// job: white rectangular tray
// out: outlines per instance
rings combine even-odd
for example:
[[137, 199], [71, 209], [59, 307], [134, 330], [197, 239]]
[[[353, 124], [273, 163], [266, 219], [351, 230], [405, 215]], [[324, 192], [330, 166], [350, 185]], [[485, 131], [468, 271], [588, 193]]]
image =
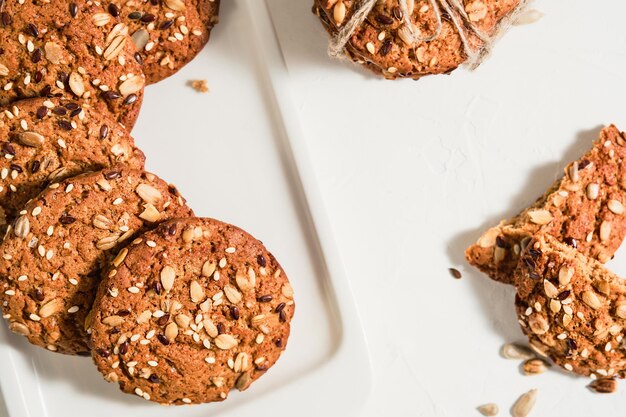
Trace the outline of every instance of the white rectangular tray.
[[[288, 348], [277, 365], [243, 394], [234, 392], [224, 403], [182, 407], [162, 407], [119, 392], [115, 385], [104, 382], [88, 358], [68, 357], [51, 353], [31, 346], [22, 338], [11, 334], [4, 324], [0, 325], [0, 416], [23, 417], [88, 416], [207, 416], [271, 416], [278, 415], [317, 416], [325, 414], [345, 416], [357, 415], [369, 392], [371, 376], [369, 360], [359, 320], [316, 186], [315, 174], [311, 170], [296, 110], [291, 101], [288, 76], [266, 4], [260, 0], [226, 0], [222, 2], [221, 22], [214, 30], [210, 44], [194, 61], [175, 76], [147, 90], [141, 115], [133, 134], [147, 156], [147, 168], [177, 185], [197, 215], [213, 217], [239, 225], [261, 239], [281, 262], [293, 283], [297, 307]], [[186, 85], [190, 79], [207, 79], [212, 91], [208, 94], [199, 94]]]

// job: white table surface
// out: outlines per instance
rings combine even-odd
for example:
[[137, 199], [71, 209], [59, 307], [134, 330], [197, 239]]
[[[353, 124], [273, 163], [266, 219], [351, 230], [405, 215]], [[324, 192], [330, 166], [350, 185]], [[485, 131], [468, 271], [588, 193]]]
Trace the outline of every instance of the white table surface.
[[[586, 380], [556, 372], [528, 378], [520, 374], [515, 363], [500, 358], [497, 351], [504, 342], [524, 339], [514, 317], [512, 289], [492, 282], [467, 267], [462, 253], [484, 228], [524, 207], [540, 195], [560, 172], [566, 161], [577, 158], [595, 139], [601, 125], [613, 122], [626, 131], [626, 32], [623, 25], [626, 3], [615, 0], [600, 2], [573, 0], [562, 2], [539, 0], [534, 5], [546, 15], [535, 25], [514, 28], [498, 45], [489, 61], [472, 74], [462, 69], [450, 76], [390, 82], [377, 79], [349, 65], [330, 61], [325, 54], [326, 35], [310, 11], [312, 1], [269, 0], [292, 78], [294, 93], [325, 202], [359, 307], [370, 348], [374, 372], [374, 390], [362, 416], [475, 416], [477, 404], [496, 401], [503, 416], [520, 393], [535, 387], [540, 390], [534, 416], [572, 416], [615, 415], [626, 406], [626, 395], [598, 396], [585, 390]], [[626, 249], [610, 266], [626, 277]], [[453, 265], [463, 271], [463, 280], [452, 280], [447, 269]]]
[[[537, 1], [535, 6], [547, 15], [534, 25], [515, 28], [499, 44], [491, 58], [473, 74], [461, 69], [450, 76], [429, 77], [420, 81], [383, 82], [347, 64], [330, 61], [325, 54], [326, 34], [310, 12], [310, 0], [269, 0], [292, 78], [294, 96], [307, 134], [308, 145], [340, 251], [358, 303], [370, 349], [375, 383], [362, 416], [474, 416], [477, 404], [494, 401], [501, 406], [503, 416], [519, 394], [533, 387], [541, 390], [534, 416], [564, 416], [617, 415], [626, 405], [625, 395], [597, 396], [585, 390], [586, 380], [555, 372], [535, 377], [521, 377], [516, 363], [499, 358], [498, 351], [503, 342], [524, 339], [514, 319], [512, 289], [491, 282], [465, 265], [462, 250], [477, 238], [480, 230], [526, 206], [552, 182], [565, 163], [585, 151], [603, 124], [614, 123], [626, 130], [626, 31], [622, 30], [626, 4], [615, 0], [596, 3], [580, 0], [568, 0], [565, 10], [558, 10], [565, 2]], [[626, 277], [626, 249], [609, 266]], [[463, 280], [453, 280], [446, 270], [453, 265], [463, 271]], [[219, 25], [228, 25], [227, 15]]]

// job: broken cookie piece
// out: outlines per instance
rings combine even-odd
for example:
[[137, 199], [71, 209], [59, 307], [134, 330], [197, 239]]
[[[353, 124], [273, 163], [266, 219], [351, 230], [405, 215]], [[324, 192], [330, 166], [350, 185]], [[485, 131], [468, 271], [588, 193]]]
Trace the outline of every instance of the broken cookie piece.
[[592, 149], [578, 160], [571, 163], [566, 167], [564, 177], [555, 182], [549, 190], [531, 206], [513, 218], [503, 221], [483, 234], [476, 243], [466, 250], [466, 257], [469, 263], [482, 271], [494, 280], [509, 284], [513, 284], [513, 272], [517, 265], [520, 254], [532, 236], [539, 232], [548, 234], [585, 255], [604, 263], [610, 260], [626, 235], [626, 219], [624, 215], [626, 200], [626, 140], [624, 134], [612, 125], [602, 130]]
[[624, 327], [626, 323], [626, 283], [619, 277], [602, 266], [598, 261], [588, 258], [575, 249], [546, 234], [542, 234], [533, 238], [522, 253], [518, 267], [514, 275], [517, 294], [515, 302], [519, 323], [535, 351], [550, 358], [559, 366], [574, 373], [595, 378], [617, 377], [623, 379], [626, 375], [626, 352], [622, 348]]

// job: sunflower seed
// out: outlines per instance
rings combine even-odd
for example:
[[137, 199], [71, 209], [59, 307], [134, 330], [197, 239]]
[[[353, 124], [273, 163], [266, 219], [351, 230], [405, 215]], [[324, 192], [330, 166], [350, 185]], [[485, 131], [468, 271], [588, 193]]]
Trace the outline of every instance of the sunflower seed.
[[45, 318], [49, 317], [58, 312], [63, 310], [64, 305], [62, 299], [55, 299], [50, 301], [42, 306], [39, 310], [39, 315], [41, 318]]
[[215, 343], [217, 347], [223, 350], [228, 350], [233, 348], [238, 345], [238, 341], [232, 336], [226, 333], [218, 335], [215, 339]]
[[164, 0], [165, 5], [172, 10], [177, 11], [181, 11], [185, 10], [185, 4], [183, 0]]
[[176, 277], [176, 273], [174, 269], [173, 268], [169, 266], [165, 266], [161, 271], [160, 275], [161, 283], [164, 289], [169, 292], [172, 288]]
[[289, 283], [285, 283], [281, 289], [281, 294], [287, 298], [292, 299], [294, 294], [294, 293], [293, 289]]
[[209, 277], [215, 272], [216, 266], [215, 262], [211, 262], [207, 260], [203, 265], [202, 268], [202, 276], [207, 277]]
[[535, 389], [533, 389], [520, 396], [511, 409], [511, 413], [512, 417], [527, 417], [535, 405], [538, 391]]
[[608, 206], [609, 210], [615, 214], [619, 215], [623, 214], [625, 210], [623, 205], [620, 201], [612, 199], [608, 202]]
[[191, 282], [190, 287], [190, 295], [191, 299], [194, 303], [198, 303], [204, 300], [205, 296], [204, 290], [200, 284], [196, 281], [195, 280]]
[[22, 323], [14, 322], [9, 325], [9, 329], [13, 332], [21, 335], [26, 336], [30, 335], [30, 331], [28, 327]]
[[219, 332], [216, 325], [215, 325], [211, 319], [204, 319], [202, 322], [204, 328], [206, 332], [210, 337], [214, 338], [218, 336]]
[[242, 273], [239, 269], [236, 273], [236, 282], [239, 289], [245, 292], [254, 288], [254, 286], [250, 281], [247, 276]]
[[234, 287], [230, 285], [226, 285], [224, 288], [224, 293], [229, 301], [233, 304], [238, 304], [242, 299], [242, 295]]
[[45, 137], [38, 133], [30, 131], [20, 133], [19, 138], [20, 144], [27, 146], [37, 148], [41, 147], [45, 141]]
[[549, 306], [551, 311], [556, 314], [557, 313], [561, 310], [562, 306], [560, 301], [553, 299], [549, 301], [551, 302], [550, 303]]
[[340, 1], [334, 6], [333, 11], [333, 16], [334, 20], [337, 25], [341, 25], [345, 19], [346, 15], [346, 7], [342, 0]]
[[520, 15], [517, 18], [514, 23], [515, 26], [525, 25], [534, 23], [541, 19], [545, 14], [535, 9], [528, 9]]
[[594, 281], [593, 285], [596, 290], [597, 291], [601, 294], [608, 296], [610, 295], [610, 284], [606, 281], [599, 279], [595, 281]]
[[534, 358], [535, 356], [529, 347], [514, 343], [508, 343], [503, 345], [501, 349], [501, 353], [504, 358], [508, 359], [521, 360], [525, 360]]
[[532, 223], [534, 223], [538, 225], [545, 225], [550, 223], [553, 219], [553, 217], [549, 210], [536, 210], [528, 212], [528, 214]]
[[78, 97], [82, 97], [85, 92], [85, 88], [83, 79], [81, 75], [76, 72], [71, 72], [69, 78], [69, 86], [72, 92]]
[[599, 236], [601, 241], [604, 242], [608, 240], [610, 236], [611, 232], [611, 222], [605, 221], [603, 221], [600, 226], [600, 231]]
[[590, 291], [585, 291], [582, 295], [582, 299], [585, 304], [594, 310], [595, 310], [599, 309], [602, 305], [601, 301], [600, 300], [594, 292]]
[[125, 259], [128, 253], [128, 249], [127, 248], [123, 248], [114, 259], [112, 262], [112, 263], [116, 268], [120, 266]]
[[165, 336], [171, 343], [175, 340], [178, 335], [179, 331], [177, 324], [175, 322], [171, 322], [166, 326], [165, 331]]
[[187, 329], [188, 328], [191, 321], [190, 317], [184, 314], [180, 314], [175, 317], [175, 321], [179, 327], [183, 329]]
[[121, 325], [125, 321], [123, 317], [117, 315], [113, 315], [102, 319], [102, 323], [110, 326], [115, 327]]
[[477, 410], [484, 416], [488, 417], [492, 417], [496, 416], [499, 412], [499, 410], [498, 406], [494, 403], [488, 403], [477, 407]]
[[562, 266], [559, 271], [559, 283], [561, 286], [565, 286], [569, 284], [574, 274], [574, 269], [566, 266]]
[[120, 36], [126, 36], [128, 33], [128, 27], [123, 23], [117, 23], [109, 33], [105, 41], [106, 44], [110, 43], [115, 37]]
[[[136, 75], [128, 78], [120, 84], [119, 89], [120, 94], [124, 97], [140, 92], [143, 88], [145, 83], [143, 77]], [[157, 194], [160, 200], [160, 193]], [[156, 204], [153, 201], [152, 204]]]
[[550, 298], [555, 298], [558, 296], [559, 292], [556, 286], [549, 281], [548, 280], [544, 280], [544, 290], [546, 295]]
[[141, 184], [137, 186], [135, 191], [140, 197], [143, 200], [147, 203], [154, 205], [158, 204], [158, 203], [162, 198], [160, 191], [153, 187], [147, 184]]
[[415, 0], [406, 0], [407, 10], [408, 14], [411, 15], [414, 13], [415, 5]]
[[26, 216], [22, 215], [16, 221], [14, 227], [14, 232], [15, 236], [16, 236], [23, 239], [29, 234], [30, 228], [30, 224], [29, 220]]
[[152, 313], [148, 310], [146, 310], [144, 311], [138, 315], [136, 320], [138, 324], [144, 324], [148, 323], [151, 317], [152, 317]]
[[587, 185], [586, 192], [587, 196], [590, 200], [594, 200], [598, 198], [599, 194], [599, 185], [595, 183], [591, 183]]

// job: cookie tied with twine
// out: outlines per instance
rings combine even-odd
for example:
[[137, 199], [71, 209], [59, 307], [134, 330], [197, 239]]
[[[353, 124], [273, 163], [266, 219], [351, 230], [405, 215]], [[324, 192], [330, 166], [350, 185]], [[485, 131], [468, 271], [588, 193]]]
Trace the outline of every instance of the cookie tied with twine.
[[475, 69], [485, 60], [500, 37], [522, 17], [525, 23], [538, 19], [540, 14], [527, 8], [531, 0], [331, 0], [315, 0], [314, 10], [332, 37], [327, 51], [331, 57], [338, 58], [346, 57], [390, 79], [405, 77], [417, 79], [425, 75], [448, 73], [463, 64], [470, 69]]

